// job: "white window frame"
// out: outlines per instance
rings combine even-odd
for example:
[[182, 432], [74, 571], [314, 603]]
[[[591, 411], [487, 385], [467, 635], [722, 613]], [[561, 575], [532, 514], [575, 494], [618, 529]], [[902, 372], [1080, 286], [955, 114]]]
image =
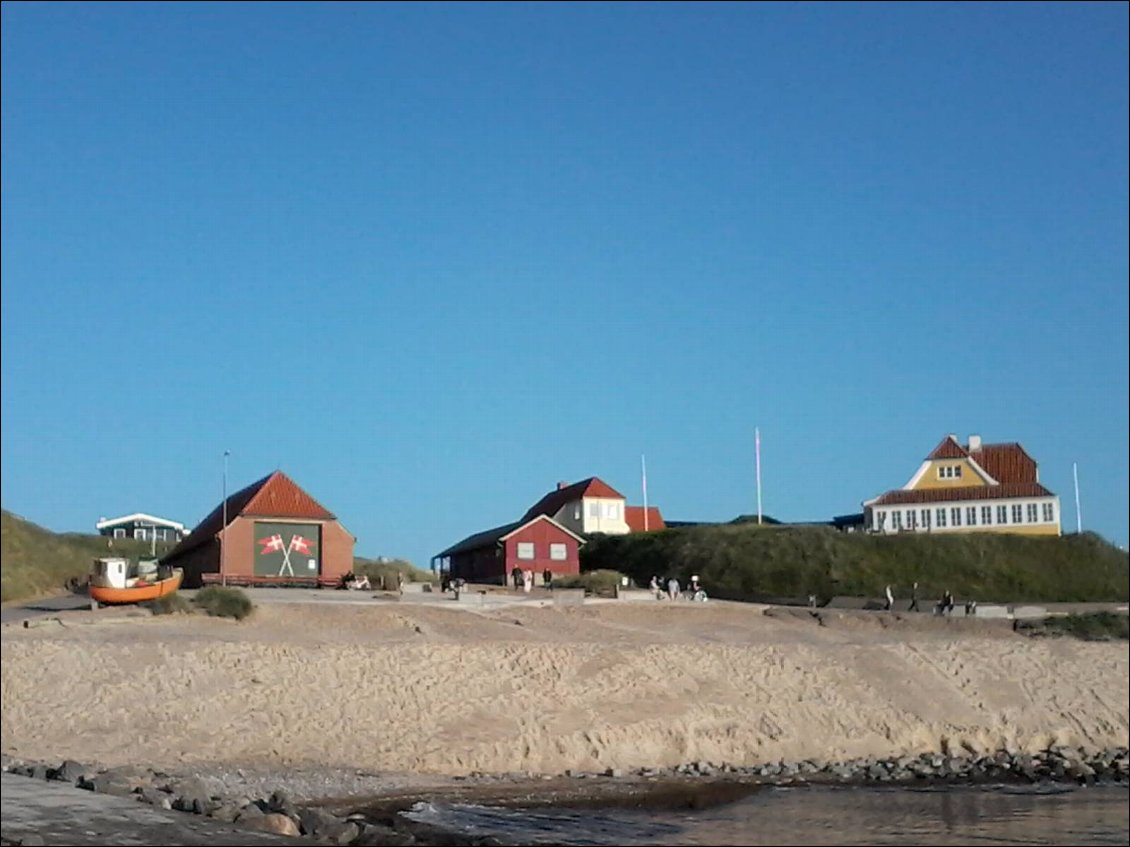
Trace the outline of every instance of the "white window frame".
[[601, 516], [601, 503], [598, 501], [591, 501], [589, 504], [589, 518], [599, 519]]
[[907, 529], [913, 531], [917, 529], [917, 510], [912, 508], [906, 510], [906, 525]]
[[116, 539], [123, 539], [127, 537], [127, 530], [123, 527], [117, 527], [113, 529], [113, 537]]
[[1027, 522], [1031, 523], [1035, 523], [1039, 522], [1039, 510], [1037, 502], [1027, 504], [1026, 512]]
[[966, 509], [965, 521], [967, 526], [976, 526], [978, 522], [977, 519], [977, 506], [968, 506]]
[[981, 506], [981, 521], [982, 525], [992, 525], [992, 519], [993, 509], [991, 505]]
[[1054, 508], [1054, 503], [1047, 502], [1042, 504], [1042, 513], [1044, 522], [1052, 523], [1055, 521]]
[[920, 514], [920, 525], [925, 530], [929, 530], [931, 526], [931, 510], [928, 508], [922, 508]]
[[549, 544], [550, 559], [556, 561], [565, 561], [567, 558], [568, 552], [566, 543], [555, 542]]
[[962, 511], [960, 506], [954, 506], [956, 507], [951, 507], [950, 512], [951, 525], [954, 527], [958, 527], [962, 526]]
[[518, 559], [528, 561], [536, 559], [536, 550], [534, 542], [518, 542], [516, 546], [516, 554]]
[[936, 528], [947, 528], [947, 516], [945, 507], [938, 507], [935, 512], [936, 518]]
[[144, 527], [135, 527], [134, 530], [134, 536], [133, 536], [135, 540], [147, 540], [147, 529]]
[[607, 519], [618, 520], [620, 516], [619, 513], [619, 503], [615, 502], [609, 502], [604, 505], [606, 505], [605, 514]]
[[1008, 507], [1004, 504], [998, 504], [997, 509], [997, 519], [996, 523], [999, 525], [1007, 525], [1008, 521]]
[[1022, 504], [1014, 503], [1011, 509], [1012, 524], [1019, 524], [1023, 522], [1023, 509]]

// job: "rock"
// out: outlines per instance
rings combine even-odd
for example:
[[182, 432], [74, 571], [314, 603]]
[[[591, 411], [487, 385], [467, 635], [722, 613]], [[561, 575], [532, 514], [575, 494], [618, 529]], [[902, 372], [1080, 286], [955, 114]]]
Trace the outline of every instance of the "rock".
[[173, 797], [168, 793], [153, 787], [143, 786], [136, 792], [139, 800], [140, 801], [153, 806], [164, 809], [171, 809]]
[[241, 808], [234, 803], [221, 803], [208, 815], [215, 820], [227, 823], [233, 823], [240, 816]]
[[134, 794], [134, 784], [109, 774], [100, 774], [89, 780], [89, 789], [96, 793], [124, 797]]
[[250, 803], [240, 809], [236, 820], [241, 823], [244, 823], [262, 818], [265, 814], [258, 804]]
[[298, 819], [303, 834], [314, 837], [319, 837], [327, 834], [329, 830], [344, 822], [330, 813], [318, 808], [310, 807], [299, 810]]
[[52, 769], [48, 774], [48, 779], [67, 782], [74, 784], [87, 773], [90, 769], [86, 766], [73, 760], [66, 760], [56, 769]]
[[238, 819], [240, 823], [251, 829], [280, 835], [296, 837], [302, 835], [299, 826], [293, 819], [283, 814], [275, 812], [269, 812], [258, 818], [245, 819], [242, 815]]
[[410, 833], [395, 830], [387, 827], [366, 825], [360, 835], [350, 843], [358, 847], [408, 847], [420, 843]]
[[605, 776], [618, 779], [623, 776], [623, 770], [616, 768], [611, 768], [611, 767], [605, 770]]

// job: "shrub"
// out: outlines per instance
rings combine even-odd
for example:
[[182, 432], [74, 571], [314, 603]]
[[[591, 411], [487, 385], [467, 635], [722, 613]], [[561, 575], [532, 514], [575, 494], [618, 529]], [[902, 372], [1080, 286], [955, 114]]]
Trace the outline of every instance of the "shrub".
[[[587, 594], [613, 594], [625, 575], [615, 570], [602, 569], [583, 573], [577, 576], [555, 576], [552, 583], [555, 588], [584, 588]], [[629, 587], [634, 585], [629, 578]]]
[[1130, 616], [1110, 612], [1095, 612], [1049, 617], [1038, 621], [1018, 622], [1016, 630], [1030, 635], [1041, 636], [1045, 635], [1058, 636], [1065, 635], [1088, 641], [1130, 640]]
[[229, 617], [240, 620], [250, 615], [255, 607], [248, 596], [241, 589], [216, 586], [210, 586], [199, 591], [196, 595], [194, 601], [197, 607], [204, 610], [209, 616]]
[[194, 604], [179, 593], [173, 593], [159, 598], [148, 604], [153, 615], [181, 614], [189, 614], [195, 611]]

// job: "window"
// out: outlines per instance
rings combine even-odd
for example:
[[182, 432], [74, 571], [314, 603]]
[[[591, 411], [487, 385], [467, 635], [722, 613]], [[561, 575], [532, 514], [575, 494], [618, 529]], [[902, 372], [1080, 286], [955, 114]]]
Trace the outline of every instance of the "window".
[[125, 538], [127, 534], [125, 528], [114, 528], [113, 533], [113, 538]]
[[940, 507], [936, 509], [936, 526], [939, 528], [943, 528], [947, 526], [947, 519], [945, 507]]
[[167, 539], [167, 531], [164, 527], [160, 529], [155, 529], [154, 532], [156, 538], [163, 541]]
[[619, 519], [619, 503], [613, 502], [606, 503], [606, 517], [610, 519]]
[[992, 506], [981, 506], [981, 523], [985, 525], [991, 525], [992, 521]]
[[892, 513], [892, 525], [893, 529], [898, 530], [902, 529], [902, 512], [898, 510], [894, 510]]
[[567, 553], [566, 544], [562, 543], [550, 543], [550, 558], [553, 560], [562, 561], [567, 558]]
[[579, 521], [582, 516], [582, 510], [580, 504], [575, 504], [573, 514], [573, 519]]
[[134, 538], [140, 540], [145, 540], [147, 537], [147, 533], [145, 528], [141, 527], [134, 528]]
[[962, 467], [959, 465], [938, 466], [938, 479], [960, 479], [962, 476]]
[[1055, 519], [1054, 514], [1054, 507], [1052, 503], [1042, 503], [1043, 518], [1045, 522], [1053, 523]]
[[1027, 522], [1032, 523], [1036, 523], [1038, 520], [1038, 508], [1036, 503], [1028, 503], [1026, 509]]
[[966, 524], [969, 526], [973, 526], [977, 525], [977, 509], [974, 505], [966, 508]]
[[931, 525], [931, 514], [930, 509], [926, 508], [921, 510], [921, 526], [928, 531]]
[[1013, 504], [1011, 510], [1012, 524], [1018, 524], [1022, 522], [1022, 514], [1023, 510], [1021, 504]]
[[1003, 505], [997, 505], [997, 523], [1003, 525], [1008, 523], [1008, 514], [1007, 506]]
[[519, 559], [527, 560], [531, 560], [535, 558], [535, 545], [531, 542], [519, 542], [517, 545], [517, 555]]
[[954, 477], [960, 479], [962, 476], [962, 467], [959, 465], [953, 467]]
[[954, 527], [962, 526], [962, 516], [961, 507], [951, 507], [951, 522]]
[[879, 511], [877, 514], [877, 528], [879, 531], [883, 531], [885, 527], [886, 519], [887, 515], [886, 511]]
[[917, 514], [914, 509], [908, 509], [906, 512], [906, 525], [908, 529], [913, 530], [916, 528], [916, 518]]
[[589, 517], [599, 519], [601, 515], [601, 504], [595, 501], [589, 503]]

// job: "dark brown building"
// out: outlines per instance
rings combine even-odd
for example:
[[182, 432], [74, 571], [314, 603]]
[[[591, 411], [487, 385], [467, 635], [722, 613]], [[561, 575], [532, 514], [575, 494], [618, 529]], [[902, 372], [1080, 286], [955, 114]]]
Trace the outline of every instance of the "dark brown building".
[[225, 529], [225, 503], [218, 504], [161, 562], [184, 570], [184, 588], [201, 587], [205, 574], [265, 583], [320, 579], [324, 582], [337, 580], [352, 570], [355, 538], [338, 522], [335, 515], [322, 506], [280, 470], [227, 497]]

